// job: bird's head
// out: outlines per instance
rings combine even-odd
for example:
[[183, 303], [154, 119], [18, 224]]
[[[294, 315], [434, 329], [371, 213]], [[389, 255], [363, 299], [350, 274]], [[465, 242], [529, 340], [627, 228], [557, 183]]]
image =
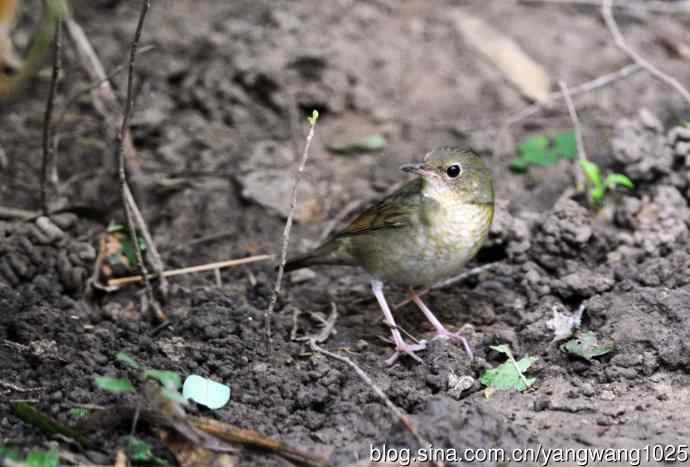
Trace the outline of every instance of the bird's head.
[[453, 203], [458, 202], [480, 204], [494, 202], [494, 194], [492, 176], [490, 171], [482, 159], [473, 151], [454, 148], [442, 147], [429, 152], [421, 163], [403, 165], [400, 169], [405, 172], [418, 174], [424, 180], [422, 193], [437, 200], [442, 203], [447, 202]]

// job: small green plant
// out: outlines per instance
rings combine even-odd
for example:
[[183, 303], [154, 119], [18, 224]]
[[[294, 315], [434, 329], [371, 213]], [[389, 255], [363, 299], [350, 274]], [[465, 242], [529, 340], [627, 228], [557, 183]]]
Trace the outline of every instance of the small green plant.
[[633, 182], [625, 175], [618, 173], [608, 173], [604, 179], [602, 172], [598, 165], [585, 159], [580, 159], [579, 164], [587, 179], [588, 188], [588, 197], [592, 204], [601, 204], [608, 190], [613, 190], [619, 186], [623, 186], [627, 188], [634, 188]]
[[0, 458], [3, 457], [18, 464], [28, 467], [59, 467], [59, 457], [57, 453], [53, 451], [44, 451], [35, 449], [30, 451], [23, 460], [19, 450], [15, 448], [12, 448], [0, 445]]
[[143, 440], [134, 436], [127, 436], [125, 439], [125, 449], [128, 456], [133, 462], [144, 464], [157, 464], [161, 465], [166, 464], [166, 461], [156, 456], [155, 455], [150, 444]]
[[[153, 379], [159, 382], [161, 386], [161, 391], [164, 396], [171, 400], [182, 403], [186, 403], [186, 400], [179, 391], [182, 385], [181, 378], [177, 373], [170, 371], [146, 368], [141, 365], [131, 356], [123, 351], [116, 354], [116, 359], [132, 370], [139, 380]], [[103, 390], [113, 393], [122, 393], [135, 392], [136, 388], [128, 378], [118, 378], [103, 376], [95, 376], [95, 384]]]
[[553, 138], [542, 135], [531, 136], [526, 138], [521, 141], [518, 147], [519, 153], [519, 157], [511, 162], [511, 168], [516, 171], [524, 172], [532, 165], [548, 167], [557, 164], [561, 159], [570, 160], [574, 159], [577, 153], [576, 137], [573, 131], [569, 131], [556, 134]]
[[489, 388], [501, 390], [507, 390], [514, 389], [520, 391], [525, 390], [535, 382], [537, 378], [527, 378], [524, 373], [538, 358], [527, 355], [518, 361], [516, 361], [508, 345], [502, 344], [503, 345], [491, 346], [490, 348], [500, 353], [505, 354], [509, 360], [495, 368], [487, 370], [480, 378], [480, 382]]

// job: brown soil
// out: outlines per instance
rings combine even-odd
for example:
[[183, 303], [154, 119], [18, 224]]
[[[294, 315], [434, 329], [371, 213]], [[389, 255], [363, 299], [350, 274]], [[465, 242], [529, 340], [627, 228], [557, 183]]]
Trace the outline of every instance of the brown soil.
[[[123, 373], [113, 354], [125, 350], [149, 366], [209, 377], [232, 386], [232, 402], [224, 409], [204, 414], [265, 433], [344, 465], [368, 458], [371, 445], [416, 449], [413, 438], [351, 369], [290, 340], [293, 310], [328, 313], [334, 301], [340, 314], [326, 348], [349, 354], [437, 448], [637, 448], [688, 443], [687, 407], [690, 402], [690, 176], [689, 131], [673, 128], [690, 114], [679, 95], [644, 71], [575, 99], [590, 156], [605, 167], [628, 174], [637, 183], [634, 190], [612, 196], [598, 214], [565, 193], [574, 183], [565, 164], [520, 175], [509, 170], [518, 140], [528, 134], [567, 130], [572, 125], [562, 102], [501, 132], [505, 117], [528, 104], [495, 67], [482, 58], [459, 35], [452, 17], [465, 11], [478, 15], [520, 43], [552, 76], [574, 85], [622, 67], [630, 61], [614, 46], [596, 8], [514, 2], [338, 1], [210, 1], [154, 3], [141, 42], [155, 47], [139, 57], [133, 130], [141, 164], [137, 185], [142, 207], [168, 268], [279, 251], [284, 221], [281, 195], [290, 184], [307, 128], [302, 115], [316, 107], [321, 113], [290, 245], [293, 253], [315, 244], [328, 221], [354, 200], [372, 199], [403, 178], [397, 168], [439, 145], [472, 146], [487, 156], [494, 170], [499, 207], [490, 241], [471, 266], [496, 262], [494, 267], [428, 296], [428, 303], [451, 328], [464, 327], [477, 357], [469, 362], [461, 347], [435, 340], [423, 354], [423, 366], [405, 357], [392, 367], [382, 365], [392, 346], [379, 338], [388, 334], [362, 271], [348, 268], [314, 269], [315, 275], [288, 276], [275, 314], [273, 352], [266, 352], [263, 318], [276, 274], [269, 263], [224, 270], [220, 289], [210, 273], [176, 278], [165, 309], [172, 322], [161, 330], [137, 313], [142, 293], [134, 287], [88, 301], [81, 298], [84, 284], [93, 267], [101, 224], [69, 214], [54, 217], [62, 236], [32, 223], [0, 221], [0, 382], [34, 389], [25, 393], [0, 385], [0, 442], [41, 447], [48, 435], [21, 422], [11, 411], [11, 400], [31, 399], [45, 412], [65, 422], [75, 404], [110, 405], [119, 399], [95, 388], [92, 375]], [[66, 112], [59, 148], [64, 203], [96, 207], [118, 220], [117, 183], [102, 167], [112, 153], [114, 132], [98, 117], [86, 92]], [[23, 99], [2, 109], [0, 135], [0, 207], [38, 209], [42, 119], [48, 82], [39, 76]], [[74, 11], [109, 70], [123, 64], [138, 13], [139, 2], [75, 1]], [[690, 83], [689, 64], [660, 45], [659, 37], [690, 29], [690, 16], [617, 11], [616, 16], [629, 43], [683, 83]], [[615, 342], [615, 352], [589, 362], [562, 353], [547, 325], [555, 310], [569, 314], [585, 304], [583, 327]], [[497, 392], [487, 398], [477, 378], [505, 359], [488, 346], [507, 342], [516, 356], [533, 355], [540, 359], [530, 371], [537, 383], [526, 392]], [[325, 145], [375, 133], [385, 134], [389, 142], [382, 153], [335, 155]], [[57, 108], [87, 85], [69, 44]], [[99, 443], [85, 454], [94, 463], [111, 464], [124, 429], [92, 434]], [[422, 338], [432, 333], [420, 314], [409, 304], [397, 312], [402, 326]], [[240, 465], [286, 465], [286, 461], [263, 453], [242, 453]], [[451, 375], [472, 377], [474, 384], [459, 395], [448, 386]], [[299, 320], [301, 334], [319, 330], [316, 322]], [[391, 287], [390, 302], [397, 302], [404, 293]], [[190, 245], [195, 239], [222, 233], [216, 239]], [[124, 90], [124, 72], [115, 81]], [[641, 465], [663, 465], [651, 459]]]

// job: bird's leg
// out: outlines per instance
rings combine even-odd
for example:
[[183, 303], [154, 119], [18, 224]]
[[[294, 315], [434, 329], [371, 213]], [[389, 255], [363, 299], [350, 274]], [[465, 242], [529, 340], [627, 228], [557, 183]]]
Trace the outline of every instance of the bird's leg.
[[403, 339], [396, 325], [391, 311], [383, 293], [383, 283], [378, 280], [371, 280], [371, 286], [372, 290], [384, 314], [387, 323], [391, 328], [392, 337], [396, 348], [395, 354], [385, 361], [387, 365], [392, 365], [401, 354], [407, 354], [419, 362], [423, 363], [422, 359], [413, 353], [417, 351], [422, 350], [426, 347], [426, 342], [422, 341], [417, 344], [407, 344]]
[[434, 328], [436, 332], [436, 338], [444, 338], [458, 340], [462, 343], [466, 352], [471, 359], [473, 359], [473, 353], [465, 337], [458, 332], [453, 333], [447, 330], [444, 326], [435, 316], [413, 289], [410, 289], [410, 295], [412, 300], [419, 308]]

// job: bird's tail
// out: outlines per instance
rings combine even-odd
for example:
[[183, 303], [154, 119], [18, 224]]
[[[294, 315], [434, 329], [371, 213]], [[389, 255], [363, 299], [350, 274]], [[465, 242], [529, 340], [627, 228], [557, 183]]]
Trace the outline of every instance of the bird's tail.
[[322, 265], [350, 265], [354, 264], [351, 256], [343, 251], [339, 242], [330, 241], [312, 251], [302, 254], [288, 260], [285, 266], [285, 271], [287, 272], [307, 267]]

